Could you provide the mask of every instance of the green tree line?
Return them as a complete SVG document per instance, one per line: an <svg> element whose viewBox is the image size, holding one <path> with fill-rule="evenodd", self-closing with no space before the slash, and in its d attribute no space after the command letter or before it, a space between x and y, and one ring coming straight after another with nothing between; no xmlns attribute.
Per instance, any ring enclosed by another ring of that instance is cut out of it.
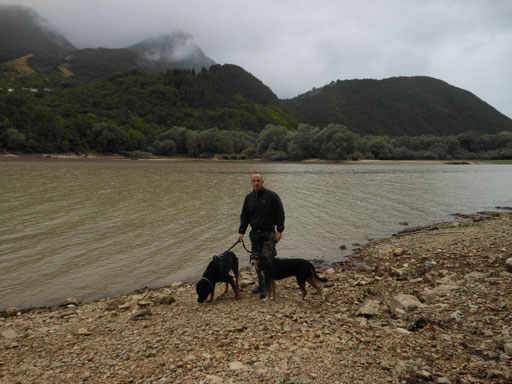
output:
<svg viewBox="0 0 512 384"><path fill-rule="evenodd" d="M297 160L316 158L335 160L356 159L512 159L512 132L506 131L500 133L466 132L444 136L424 135L399 135L363 134L359 128L337 124L299 124L285 104L257 79L239 67L231 65L216 65L197 73L193 70L173 70L157 74L134 70L80 86L61 87L49 92L0 91L0 150L24 153L98 152L103 153L141 153L168 156L179 154L194 157L223 153L242 153L270 160Z"/></svg>

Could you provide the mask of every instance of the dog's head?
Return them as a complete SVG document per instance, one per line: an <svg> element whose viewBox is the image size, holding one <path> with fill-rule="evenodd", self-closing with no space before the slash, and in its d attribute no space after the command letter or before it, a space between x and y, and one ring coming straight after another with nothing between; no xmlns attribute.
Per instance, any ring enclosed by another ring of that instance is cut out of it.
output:
<svg viewBox="0 0 512 384"><path fill-rule="evenodd" d="M198 296L197 300L199 303L203 303L207 298L208 296L212 291L212 287L211 283L204 279L200 279L196 284L196 291Z"/></svg>
<svg viewBox="0 0 512 384"><path fill-rule="evenodd" d="M263 270L268 269L271 265L271 258L265 256L258 252L255 252L251 254L250 259L251 264L255 269L259 270Z"/></svg>
<svg viewBox="0 0 512 384"><path fill-rule="evenodd" d="M259 267L259 260L261 256L261 253L257 252L254 252L250 254L250 264L254 269L258 269Z"/></svg>

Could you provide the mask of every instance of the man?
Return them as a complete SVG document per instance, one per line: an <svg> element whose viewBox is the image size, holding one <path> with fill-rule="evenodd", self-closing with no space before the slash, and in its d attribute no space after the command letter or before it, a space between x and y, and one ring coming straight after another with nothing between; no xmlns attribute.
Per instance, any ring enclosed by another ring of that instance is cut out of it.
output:
<svg viewBox="0 0 512 384"><path fill-rule="evenodd" d="M251 230L249 235L251 242L251 249L253 253L258 252L267 257L275 257L276 253L275 245L282 239L282 233L284 229L285 214L282 203L278 195L274 192L263 187L264 181L261 175L256 173L251 175L251 184L254 190L245 197L240 218L239 237L239 242L243 241L243 237L249 224L251 225ZM258 287L252 290L252 293L260 293L260 297L265 297L265 287L262 272L257 269L258 281Z"/></svg>

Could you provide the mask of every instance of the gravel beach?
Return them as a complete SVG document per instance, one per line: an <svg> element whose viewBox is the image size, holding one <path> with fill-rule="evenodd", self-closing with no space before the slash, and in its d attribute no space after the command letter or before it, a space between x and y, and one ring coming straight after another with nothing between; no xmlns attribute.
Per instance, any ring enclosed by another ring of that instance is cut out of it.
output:
<svg viewBox="0 0 512 384"><path fill-rule="evenodd" d="M300 292L293 278L278 281L276 301L264 302L250 292L256 281L256 274L247 268L241 271L241 300L235 300L231 287L224 295L224 285L218 284L213 304L197 304L194 283L175 282L170 286L87 303L72 298L62 307L25 311L12 308L4 310L0 319L0 383L374 383L512 383L512 212L483 212L475 215L458 215L453 221L422 228L406 228L402 233L362 246L347 260L318 272L330 281L324 285L325 302L309 287L305 301L299 302Z"/></svg>

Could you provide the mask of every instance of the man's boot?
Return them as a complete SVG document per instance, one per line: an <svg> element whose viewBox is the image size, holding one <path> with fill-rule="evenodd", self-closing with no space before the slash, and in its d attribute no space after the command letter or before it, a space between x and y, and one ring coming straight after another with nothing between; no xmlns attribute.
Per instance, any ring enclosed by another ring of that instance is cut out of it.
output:
<svg viewBox="0 0 512 384"><path fill-rule="evenodd" d="M259 293L262 298L266 297L265 291L264 280L262 273L260 270L257 270L258 282L258 286L251 291L253 294L257 294Z"/></svg>

